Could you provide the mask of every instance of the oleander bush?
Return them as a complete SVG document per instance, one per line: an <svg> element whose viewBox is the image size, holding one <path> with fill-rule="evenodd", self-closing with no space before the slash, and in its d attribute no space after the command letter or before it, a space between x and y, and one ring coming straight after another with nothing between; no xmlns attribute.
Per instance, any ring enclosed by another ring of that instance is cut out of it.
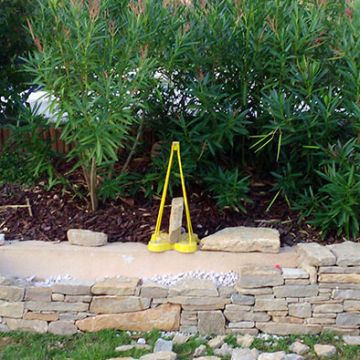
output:
<svg viewBox="0 0 360 360"><path fill-rule="evenodd" d="M97 191L102 198L114 197L114 189L119 187L131 193L141 190L150 195L160 192L171 141L180 141L187 180L202 184L216 199L220 207L229 206L245 211L250 199L248 195L250 177L273 178L273 199L268 205L268 210L281 197L313 225L320 227L324 235L333 231L355 239L359 234L358 218L360 199L359 157L360 119L360 0L271 0L135 0L120 2L113 0L72 0L39 0L40 13L31 20L30 27L37 49L27 60L27 70L36 77L36 81L54 96L61 116L67 115L67 122L58 121L57 126L62 127L64 140L78 144L68 156L84 169L94 210ZM145 173L134 173L129 165L133 156L140 152L150 154L151 145L141 136L145 130L153 133L160 150L150 161ZM113 171L120 149L124 147L127 160L122 159L123 171ZM95 181L100 172L103 182Z"/></svg>

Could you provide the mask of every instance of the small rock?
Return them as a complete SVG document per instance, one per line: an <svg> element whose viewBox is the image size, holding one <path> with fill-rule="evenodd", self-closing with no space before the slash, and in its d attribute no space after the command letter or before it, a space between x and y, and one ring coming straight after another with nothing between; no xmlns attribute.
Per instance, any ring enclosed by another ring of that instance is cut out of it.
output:
<svg viewBox="0 0 360 360"><path fill-rule="evenodd" d="M140 344L145 345L146 344L146 340L144 338L140 338L137 340L137 344Z"/></svg>
<svg viewBox="0 0 360 360"><path fill-rule="evenodd" d="M132 350L135 348L135 344L130 344L128 345L122 345L115 348L115 351L122 352L124 352Z"/></svg>
<svg viewBox="0 0 360 360"><path fill-rule="evenodd" d="M332 345L329 345L317 344L314 346L314 350L317 356L322 357L330 357L336 354L336 347Z"/></svg>
<svg viewBox="0 0 360 360"><path fill-rule="evenodd" d="M219 348L224 344L225 336L222 336L220 335L208 341L208 346L214 349Z"/></svg>
<svg viewBox="0 0 360 360"><path fill-rule="evenodd" d="M162 351L156 353L148 354L141 356L140 360L176 360L177 356L177 354L173 352L167 351Z"/></svg>
<svg viewBox="0 0 360 360"><path fill-rule="evenodd" d="M173 339L173 344L180 345L184 344L189 340L190 336L188 335L180 334L176 334Z"/></svg>
<svg viewBox="0 0 360 360"><path fill-rule="evenodd" d="M173 346L173 341L169 340L165 340L161 338L160 338L155 342L154 349L154 353L163 352L172 352Z"/></svg>
<svg viewBox="0 0 360 360"><path fill-rule="evenodd" d="M254 340L254 337L251 335L247 334L245 335L241 335L237 336L237 344L242 347L245 348L249 348L252 344Z"/></svg>
<svg viewBox="0 0 360 360"><path fill-rule="evenodd" d="M304 359L301 355L295 354L287 354L286 356L286 360L304 360Z"/></svg>
<svg viewBox="0 0 360 360"><path fill-rule="evenodd" d="M269 353L263 353L259 355L258 360L286 360L286 353L283 351L277 351L279 352Z"/></svg>
<svg viewBox="0 0 360 360"><path fill-rule="evenodd" d="M359 346L360 344L360 336L355 336L345 335L347 336L343 336L343 341L344 339L345 344L350 345L354 345Z"/></svg>
<svg viewBox="0 0 360 360"><path fill-rule="evenodd" d="M303 355L307 353L308 352L310 348L306 345L298 341L295 342L289 346L289 350L299 355Z"/></svg>
<svg viewBox="0 0 360 360"><path fill-rule="evenodd" d="M206 347L205 345L201 345L195 349L193 355L194 357L198 357L202 356L205 352L206 351Z"/></svg>
<svg viewBox="0 0 360 360"><path fill-rule="evenodd" d="M226 343L225 343L220 347L222 348L216 349L214 351L215 355L223 357L227 356L231 356L234 349L229 345Z"/></svg>
<svg viewBox="0 0 360 360"><path fill-rule="evenodd" d="M102 246L106 244L108 240L108 236L104 233L102 232L95 232L90 230L76 229L69 229L67 233L67 237L69 242L73 245L93 247Z"/></svg>
<svg viewBox="0 0 360 360"><path fill-rule="evenodd" d="M256 360L258 357L258 350L254 349L251 350L247 348L243 348L245 349L234 349L234 351L232 353L231 360Z"/></svg>

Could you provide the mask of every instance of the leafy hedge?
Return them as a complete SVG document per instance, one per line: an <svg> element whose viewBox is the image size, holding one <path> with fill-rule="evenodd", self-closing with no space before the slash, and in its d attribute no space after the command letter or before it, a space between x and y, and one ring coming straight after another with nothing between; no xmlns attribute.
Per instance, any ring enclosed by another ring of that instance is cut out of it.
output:
<svg viewBox="0 0 360 360"><path fill-rule="evenodd" d="M246 210L249 176L274 176L274 202L280 196L313 224L320 227L325 235L329 230L354 238L359 235L360 191L360 2L337 0L211 0L143 0L123 2L104 0L93 14L95 1L40 0L42 14L32 19L32 29L39 50L28 59L27 69L37 77L37 82L57 97L61 114L70 114L67 126L58 121L58 126L65 126L64 140L76 141L81 145L73 155L83 167L86 157L88 168L93 158L102 175L117 161L117 149L124 145L132 155L142 144L138 141L144 128L152 130L161 145L160 155L154 157L146 174L128 174L127 166L121 174L103 175L103 189L98 184L97 193L107 198L121 184L123 191L144 188L147 195L160 190L170 141L181 141L187 177L204 185L216 198L220 206L228 205ZM136 75L136 87L126 76L133 71ZM118 131L114 132L108 125L112 121ZM120 96L116 97L112 89L118 89ZM134 140L132 128L139 132ZM89 80L87 85L80 81L85 77ZM113 110L123 115L115 117Z"/></svg>

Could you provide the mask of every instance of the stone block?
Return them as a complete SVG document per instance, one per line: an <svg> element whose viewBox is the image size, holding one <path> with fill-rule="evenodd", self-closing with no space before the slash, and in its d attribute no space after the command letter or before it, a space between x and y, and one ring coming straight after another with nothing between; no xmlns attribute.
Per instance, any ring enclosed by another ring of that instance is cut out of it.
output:
<svg viewBox="0 0 360 360"><path fill-rule="evenodd" d="M236 285L236 289L241 288L262 288L264 287L281 285L285 282L280 272L282 271L270 266L260 266L246 265L248 266L241 267L238 274L238 280Z"/></svg>
<svg viewBox="0 0 360 360"><path fill-rule="evenodd" d="M352 299L356 300L360 299L360 290L341 290L335 289L333 292L333 298L336 299L342 299L347 300Z"/></svg>
<svg viewBox="0 0 360 360"><path fill-rule="evenodd" d="M332 345L315 344L314 346L314 350L317 356L321 358L324 357L331 357L335 355L336 353L336 347Z"/></svg>
<svg viewBox="0 0 360 360"><path fill-rule="evenodd" d="M95 232L90 230L78 229L69 229L67 232L67 237L70 244L74 245L92 247L96 247L106 245L108 240L108 236L105 233L101 232Z"/></svg>
<svg viewBox="0 0 360 360"><path fill-rule="evenodd" d="M0 285L0 300L4 300L14 302L18 301L22 301L24 297L24 288L15 286Z"/></svg>
<svg viewBox="0 0 360 360"><path fill-rule="evenodd" d="M174 286L169 289L169 297L181 296L198 297L216 297L219 295L216 287L211 280L201 279L185 279Z"/></svg>
<svg viewBox="0 0 360 360"><path fill-rule="evenodd" d="M78 330L73 321L72 321L58 320L60 321L55 321L50 323L48 327L48 332L49 332L56 335L72 335L78 332Z"/></svg>
<svg viewBox="0 0 360 360"><path fill-rule="evenodd" d="M36 320L51 321L55 321L59 319L59 314L55 312L43 312L45 313L37 312L27 312L23 317L24 320Z"/></svg>
<svg viewBox="0 0 360 360"><path fill-rule="evenodd" d="M199 311L198 316L198 330L200 334L220 334L225 333L225 318L222 312L220 311Z"/></svg>
<svg viewBox="0 0 360 360"><path fill-rule="evenodd" d="M231 295L231 301L233 304L250 305L254 305L255 301L255 297L250 295L245 295L236 293Z"/></svg>
<svg viewBox="0 0 360 360"><path fill-rule="evenodd" d="M49 311L66 312L70 312L87 311L89 307L89 304L83 303L76 303L54 302L40 302L28 301L30 302L25 302L25 309L37 312L42 311Z"/></svg>
<svg viewBox="0 0 360 360"><path fill-rule="evenodd" d="M144 310L150 307L150 299L133 296L98 296L94 297L90 305L90 311L94 313L101 314L109 314L124 313L140 311Z"/></svg>
<svg viewBox="0 0 360 360"><path fill-rule="evenodd" d="M360 284L360 274L320 274L319 277L319 282L328 283L345 283L356 284Z"/></svg>
<svg viewBox="0 0 360 360"><path fill-rule="evenodd" d="M236 286L236 289L239 294L250 295L258 297L261 296L265 295L269 295L273 294L273 291L271 287L253 288L242 288L238 286Z"/></svg>
<svg viewBox="0 0 360 360"><path fill-rule="evenodd" d="M241 226L239 227L234 227L226 228L202 239L200 243L202 250L226 251L233 252L255 252L274 253L278 253L280 248L280 238L278 230L268 228L252 227L245 227Z"/></svg>
<svg viewBox="0 0 360 360"><path fill-rule="evenodd" d="M251 306L247 305L231 304L227 304L225 307L226 310L231 311L239 312L244 311L249 311L253 308Z"/></svg>
<svg viewBox="0 0 360 360"><path fill-rule="evenodd" d="M339 266L356 266L360 265L360 244L355 242L350 241L346 241L338 244L329 245L327 246L335 255L337 259L335 263Z"/></svg>
<svg viewBox="0 0 360 360"><path fill-rule="evenodd" d="M34 301L49 302L51 301L52 291L50 287L27 287L25 293L25 301Z"/></svg>
<svg viewBox="0 0 360 360"><path fill-rule="evenodd" d="M180 238L181 233L182 223L184 208L184 200L181 196L177 198L173 198L172 200L171 207L171 211L169 221L169 243L173 243L177 242Z"/></svg>
<svg viewBox="0 0 360 360"><path fill-rule="evenodd" d="M344 310L344 306L341 304L332 303L328 304L323 304L313 305L313 309L314 313L338 313L343 311Z"/></svg>
<svg viewBox="0 0 360 360"><path fill-rule="evenodd" d="M230 303L230 299L228 299L217 297L192 297L178 296L176 297L169 297L167 300L168 303L176 304L180 304L184 310L192 311L197 310L201 311L202 310L211 310L224 309L225 305Z"/></svg>
<svg viewBox="0 0 360 360"><path fill-rule="evenodd" d="M82 302L86 303L90 303L92 299L92 296L88 295L79 296L75 295L66 295L64 300L65 302L74 303L78 303Z"/></svg>
<svg viewBox="0 0 360 360"><path fill-rule="evenodd" d="M141 287L140 294L141 297L150 298L166 298L168 295L168 289L158 284L151 282L146 282L148 283L144 283Z"/></svg>
<svg viewBox="0 0 360 360"><path fill-rule="evenodd" d="M283 323L265 322L257 322L256 327L263 332L271 334L280 335L301 335L316 334L320 333L322 329L320 325L316 325L294 324Z"/></svg>
<svg viewBox="0 0 360 360"><path fill-rule="evenodd" d="M91 288L91 292L96 295L118 295L120 296L135 295L136 289L139 283L140 279L136 278L122 277L116 277L114 278L108 278L101 281L95 283Z"/></svg>
<svg viewBox="0 0 360 360"><path fill-rule="evenodd" d="M55 302L63 302L65 300L65 296L66 295L62 294L55 293L51 295L51 300Z"/></svg>
<svg viewBox="0 0 360 360"><path fill-rule="evenodd" d="M236 293L236 289L234 287L230 287L226 286L224 287L219 287L218 290L220 296L223 297L230 297L234 294Z"/></svg>
<svg viewBox="0 0 360 360"><path fill-rule="evenodd" d="M15 331L27 331L39 333L46 333L48 329L48 325L46 321L40 320L35 320L13 319L8 319L7 318L6 323L10 330Z"/></svg>
<svg viewBox="0 0 360 360"><path fill-rule="evenodd" d="M336 264L336 258L332 252L328 248L317 243L302 243L297 245L297 250L303 263L313 266L328 266Z"/></svg>
<svg viewBox="0 0 360 360"><path fill-rule="evenodd" d="M240 311L233 311L225 310L224 313L226 319L232 322L247 321L258 321L263 322L268 321L270 320L270 316L265 312L260 312Z"/></svg>
<svg viewBox="0 0 360 360"><path fill-rule="evenodd" d="M360 311L360 300L345 300L344 303L344 311Z"/></svg>
<svg viewBox="0 0 360 360"><path fill-rule="evenodd" d="M287 310L288 306L286 300L282 299L256 299L255 304L254 311L278 311Z"/></svg>
<svg viewBox="0 0 360 360"><path fill-rule="evenodd" d="M325 266L319 268L319 274L360 274L360 266L343 267L339 266L331 266L327 267Z"/></svg>
<svg viewBox="0 0 360 360"><path fill-rule="evenodd" d="M251 321L241 321L237 322L231 322L228 324L228 328L239 328L244 329L253 328L255 326L255 322Z"/></svg>
<svg viewBox="0 0 360 360"><path fill-rule="evenodd" d="M346 345L355 346L360 346L360 336L351 336L347 335L343 337L343 341L344 341Z"/></svg>
<svg viewBox="0 0 360 360"><path fill-rule="evenodd" d="M282 323L302 324L304 323L304 319L302 318L290 316L282 316L276 317L278 316L272 316L272 320L273 322Z"/></svg>
<svg viewBox="0 0 360 360"><path fill-rule="evenodd" d="M165 304L157 307L137 312L114 314L96 315L96 316L77 321L76 326L82 331L91 331L89 332L99 331L105 329L118 329L134 331L149 331L156 329L166 331L178 331L180 326L180 311L181 309L179 305Z"/></svg>
<svg viewBox="0 0 360 360"><path fill-rule="evenodd" d="M0 300L0 316L15 318L20 318L23 316L24 310L24 303L22 302L8 302Z"/></svg>
<svg viewBox="0 0 360 360"><path fill-rule="evenodd" d="M309 274L303 269L299 268L282 268L282 275L284 279L307 279L309 278Z"/></svg>
<svg viewBox="0 0 360 360"><path fill-rule="evenodd" d="M305 297L316 296L318 295L318 291L319 289L317 285L285 285L283 286L274 287L273 290L276 298L297 297Z"/></svg>
<svg viewBox="0 0 360 360"><path fill-rule="evenodd" d="M76 280L67 280L59 282L58 282L52 285L52 290L54 293L58 293L68 295L91 295L90 289L93 284L93 282L82 280L84 281Z"/></svg>
<svg viewBox="0 0 360 360"><path fill-rule="evenodd" d="M339 313L337 316L336 321L336 325L339 327L358 327L360 324L360 313L349 313L345 312L347 313Z"/></svg>
<svg viewBox="0 0 360 360"><path fill-rule="evenodd" d="M309 285L310 283L309 279L286 279L285 281L285 285Z"/></svg>
<svg viewBox="0 0 360 360"><path fill-rule="evenodd" d="M301 263L300 267L304 270L309 274L309 280L310 284L317 284L317 280L318 274L317 268L306 263Z"/></svg>
<svg viewBox="0 0 360 360"><path fill-rule="evenodd" d="M293 303L288 305L289 313L290 316L294 316L300 318L307 318L311 317L312 310L311 308L311 304L307 303Z"/></svg>

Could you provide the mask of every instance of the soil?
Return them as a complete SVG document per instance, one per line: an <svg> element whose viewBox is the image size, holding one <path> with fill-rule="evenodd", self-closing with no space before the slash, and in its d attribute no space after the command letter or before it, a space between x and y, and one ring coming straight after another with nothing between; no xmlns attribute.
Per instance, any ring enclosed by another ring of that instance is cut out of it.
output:
<svg viewBox="0 0 360 360"><path fill-rule="evenodd" d="M108 234L110 242L138 242L147 243L154 229L160 202L159 198L148 200L140 194L134 198L124 198L100 204L99 209L94 213L88 212L86 200L75 197L72 192L64 190L62 186L56 186L47 191L43 183L36 186L27 188L13 185L4 185L0 187L0 205L25 205L28 199L31 206L32 217L27 208L10 208L0 211L0 232L4 233L7 240L22 240L67 241L66 235L67 229L78 228L102 231ZM264 182L254 182L251 186L251 191L250 195L254 202L246 207L246 214L230 209L220 210L210 196L194 185L188 188L191 217L194 231L200 238L213 233L223 228L233 226L260 226L271 227L279 230L282 245L293 245L300 242L334 243L343 240L330 235L323 241L319 232L308 225L298 221L298 215L290 210L285 201L277 200L269 212L265 210L275 194L270 191L271 184ZM166 229L170 210L167 206L163 221L163 228ZM179 191L173 195L180 196Z"/></svg>

